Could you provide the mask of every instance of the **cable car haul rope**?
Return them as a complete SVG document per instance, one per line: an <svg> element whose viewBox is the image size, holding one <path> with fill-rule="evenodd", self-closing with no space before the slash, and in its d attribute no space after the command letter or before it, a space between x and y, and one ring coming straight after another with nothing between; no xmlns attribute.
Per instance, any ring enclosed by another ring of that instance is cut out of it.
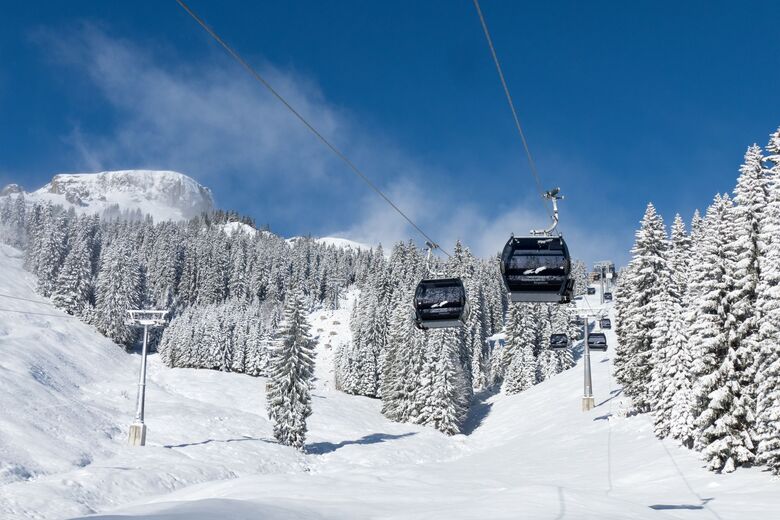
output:
<svg viewBox="0 0 780 520"><path fill-rule="evenodd" d="M553 210L552 215L546 202L545 208L552 221L551 227L541 231L531 231L531 236L519 237L512 235L504 247L501 257L501 273L512 302L531 302L568 303L571 299L574 281L570 278L571 270L571 261L567 245L561 235L553 236L558 224L557 200L562 199L557 188L543 194L541 181L506 81L478 0L473 0L478 15L532 173L537 187L544 200L552 203ZM193 11L183 0L176 0L183 10L243 68L281 103L355 174L389 205L425 239L428 246L428 257L426 262L431 277L420 281L414 294L413 303L415 324L421 329L457 327L465 323L470 311L465 287L461 278L447 278L431 271L428 264L433 249L440 249L446 256L451 257L448 252L440 248L432 238L404 212L337 147L321 133L299 112L262 76Z"/></svg>

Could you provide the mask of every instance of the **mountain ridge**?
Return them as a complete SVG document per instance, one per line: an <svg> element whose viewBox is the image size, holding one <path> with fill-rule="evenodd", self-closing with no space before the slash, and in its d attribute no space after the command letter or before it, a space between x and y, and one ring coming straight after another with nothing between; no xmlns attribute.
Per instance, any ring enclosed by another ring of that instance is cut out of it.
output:
<svg viewBox="0 0 780 520"><path fill-rule="evenodd" d="M49 183L34 191L28 192L13 184L6 186L3 190L3 196L21 193L30 201L49 202L69 208L74 208L77 212L107 214L138 210L143 215L151 215L156 221L169 220L186 220L215 209L215 205L211 190L183 173L167 170L118 170L93 173L63 173L55 175Z"/></svg>

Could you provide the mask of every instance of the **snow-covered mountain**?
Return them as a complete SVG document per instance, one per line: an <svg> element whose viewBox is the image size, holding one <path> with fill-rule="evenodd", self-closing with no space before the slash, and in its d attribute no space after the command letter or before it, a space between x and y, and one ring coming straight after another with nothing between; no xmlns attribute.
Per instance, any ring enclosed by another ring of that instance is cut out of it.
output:
<svg viewBox="0 0 780 520"><path fill-rule="evenodd" d="M100 213L126 210L131 211L139 210L141 214L150 214L156 221L167 220L185 220L214 209L214 203L210 190L184 174L172 171L134 170L124 170L94 173L58 174L44 187L24 195L29 201L51 201L52 203L75 208L77 212L90 213ZM13 194L21 191L17 185L9 185L3 190L4 194Z"/></svg>

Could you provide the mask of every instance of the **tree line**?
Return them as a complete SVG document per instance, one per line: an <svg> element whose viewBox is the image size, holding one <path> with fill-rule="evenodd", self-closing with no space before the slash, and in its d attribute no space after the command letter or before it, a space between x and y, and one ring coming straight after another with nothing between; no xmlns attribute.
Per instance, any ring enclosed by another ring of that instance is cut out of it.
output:
<svg viewBox="0 0 780 520"><path fill-rule="evenodd" d="M306 310L322 306L334 309L338 304L338 295L348 286L364 279L382 252L347 250L321 244L310 238L300 238L289 242L267 231L228 231L227 221L246 221L231 213L217 212L184 222L153 222L149 216L142 219L103 219L96 215L78 215L72 210L46 203L26 204L23 194L0 198L0 239L25 251L25 268L37 276L39 292L65 311L93 325L102 333L128 349L136 343L137 331L126 323L126 310L137 308L161 308L170 310L172 336L198 338L196 345L178 344L164 359L173 366L214 367L213 352L224 347L206 343L213 337L230 337L235 348L230 359L240 359L249 338L256 338L258 333L237 328L233 315L259 320L259 326L265 335L277 325L287 293L293 289L299 290ZM208 328L207 336L197 335L186 324ZM239 362L219 368L241 367ZM162 338L154 334L153 347ZM172 347L171 339L162 345Z"/></svg>
<svg viewBox="0 0 780 520"><path fill-rule="evenodd" d="M652 204L648 204L632 250L632 258L620 279L616 301L618 345L615 360L615 376L622 383L636 413L652 411L657 436L673 438L687 447L700 451L710 470L729 472L740 466L763 465L780 474L780 129L771 135L765 150L755 144L747 148L733 194L717 194L703 217L696 211L688 232L681 216L675 216L669 237L663 220Z"/></svg>

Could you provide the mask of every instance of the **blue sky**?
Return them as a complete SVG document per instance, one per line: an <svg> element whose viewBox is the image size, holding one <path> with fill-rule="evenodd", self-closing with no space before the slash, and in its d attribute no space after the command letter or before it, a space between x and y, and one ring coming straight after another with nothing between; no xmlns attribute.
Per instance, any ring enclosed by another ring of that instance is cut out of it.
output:
<svg viewBox="0 0 780 520"><path fill-rule="evenodd" d="M414 234L409 228L233 62L172 1L5 3L0 21L0 115L0 183L17 182L32 190L42 185L55 173L137 168L173 169L187 173L212 189L220 206L248 214L282 234L337 234L364 241L388 243ZM545 186L563 188L562 226L575 255L591 261L609 257L624 261L646 202L652 200L669 221L676 210L688 218L696 207L704 208L716 192L731 191L743 153L753 141L761 145L780 123L778 95L780 72L776 22L780 16L777 2L532 2L483 0L482 5ZM499 250L508 235L546 222L472 3L468 0L416 2L248 2L191 0L190 5L276 85L290 100L444 246L460 237L482 256Z"/></svg>

